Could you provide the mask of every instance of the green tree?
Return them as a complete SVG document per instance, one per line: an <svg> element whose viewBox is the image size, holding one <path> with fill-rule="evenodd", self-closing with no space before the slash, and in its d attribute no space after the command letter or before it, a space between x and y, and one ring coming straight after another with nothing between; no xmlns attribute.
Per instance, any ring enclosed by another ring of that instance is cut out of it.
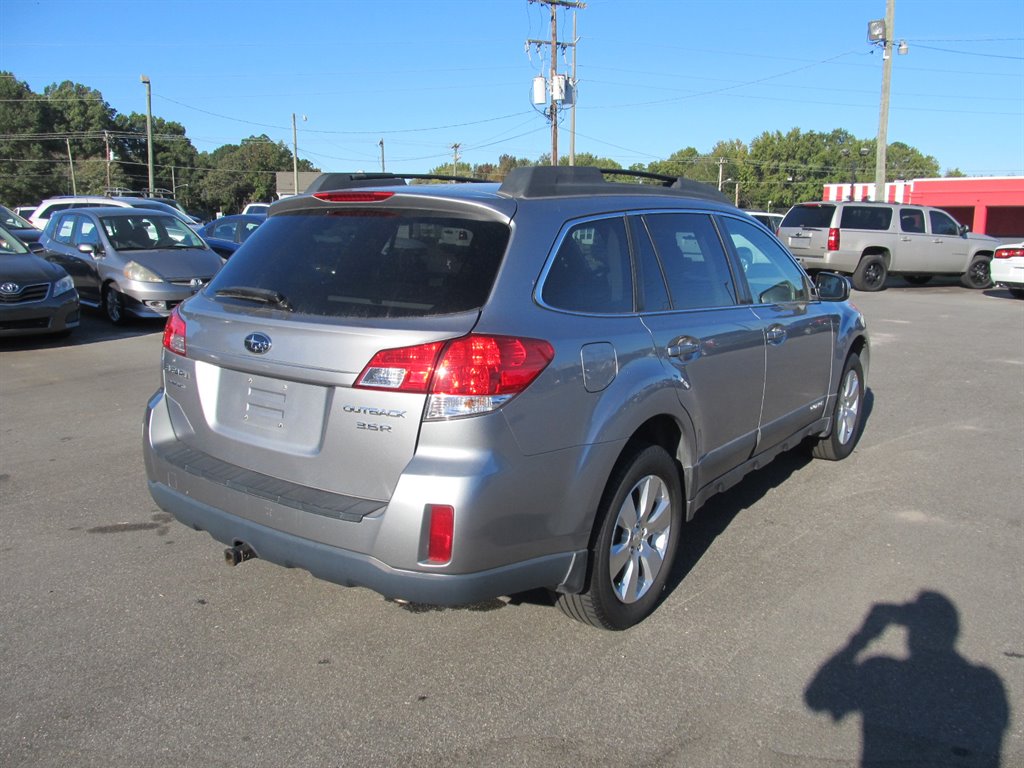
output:
<svg viewBox="0 0 1024 768"><path fill-rule="evenodd" d="M18 81L11 72L0 72L0 184L0 200L11 206L37 202L50 194L52 189L67 176L65 162L60 171L42 136L49 131L50 127L45 101L31 91L26 83Z"/></svg>
<svg viewBox="0 0 1024 768"><path fill-rule="evenodd" d="M919 150L901 142L895 142L888 145L886 163L886 175L887 181L904 180L919 178L934 178L939 176L940 168L938 162L934 157L922 154Z"/></svg>

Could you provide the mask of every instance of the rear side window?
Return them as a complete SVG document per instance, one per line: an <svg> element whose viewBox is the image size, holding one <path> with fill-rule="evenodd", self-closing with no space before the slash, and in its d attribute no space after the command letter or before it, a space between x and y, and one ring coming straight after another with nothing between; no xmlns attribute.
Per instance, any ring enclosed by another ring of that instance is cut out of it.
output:
<svg viewBox="0 0 1024 768"><path fill-rule="evenodd" d="M629 313L633 311L633 285L628 242L623 218L615 217L578 223L565 236L546 276L541 296L544 303L553 308L597 314Z"/></svg>
<svg viewBox="0 0 1024 768"><path fill-rule="evenodd" d="M709 216L704 214L678 213L646 215L644 219L653 241L667 280L674 309L693 309L729 306L737 303L734 285L722 244Z"/></svg>
<svg viewBox="0 0 1024 768"><path fill-rule="evenodd" d="M826 228L830 227L835 208L835 205L823 205L814 204L810 205L798 205L789 210L779 227L799 227Z"/></svg>
<svg viewBox="0 0 1024 768"><path fill-rule="evenodd" d="M509 226L500 222L465 219L428 211L374 210L343 210L289 212L268 218L211 282L210 293L230 289L254 289L278 294L295 313L340 318L420 317L469 311L480 308L488 297L509 239Z"/></svg>
<svg viewBox="0 0 1024 768"><path fill-rule="evenodd" d="M888 230L892 221L893 209L889 207L847 206L842 209L840 228L875 230Z"/></svg>

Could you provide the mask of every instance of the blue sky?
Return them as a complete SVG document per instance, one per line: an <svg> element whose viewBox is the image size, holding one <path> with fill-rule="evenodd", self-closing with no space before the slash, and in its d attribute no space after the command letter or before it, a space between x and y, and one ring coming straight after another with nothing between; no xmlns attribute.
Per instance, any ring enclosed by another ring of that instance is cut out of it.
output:
<svg viewBox="0 0 1024 768"><path fill-rule="evenodd" d="M379 170L382 138L387 170L414 173L450 162L457 142L462 163L494 162L503 153L534 160L552 149L549 124L531 99L531 79L549 70L548 48L526 47L528 38L551 39L548 7L525 0L245 0L0 0L0 66L36 90L68 79L96 88L119 113L146 112L141 73L151 77L154 115L181 123L201 152L260 133L292 146L292 112L298 115L298 154L325 170ZM866 42L867 21L885 17L885 0L589 0L578 13L576 150L611 158L626 166L662 159L689 145L707 153L720 138L749 142L764 131L845 129L862 139L877 133L882 54ZM888 136L935 157L943 171L956 167L970 175L1024 175L1024 2L1020 0L896 0L894 39L907 40L909 54L894 57ZM560 11L559 40L572 40L572 13ZM569 152L569 119L559 132L559 154ZM559 54L558 72L570 73L572 50Z"/></svg>

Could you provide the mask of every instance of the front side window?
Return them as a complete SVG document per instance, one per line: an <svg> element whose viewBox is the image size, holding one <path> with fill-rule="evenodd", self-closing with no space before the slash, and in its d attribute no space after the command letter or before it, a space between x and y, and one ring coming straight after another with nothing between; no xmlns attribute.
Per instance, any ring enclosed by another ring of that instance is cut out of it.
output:
<svg viewBox="0 0 1024 768"><path fill-rule="evenodd" d="M623 217L616 216L577 224L564 237L546 276L541 296L543 302L553 308L589 313L602 314L629 313L633 311L633 285L628 242Z"/></svg>
<svg viewBox="0 0 1024 768"><path fill-rule="evenodd" d="M804 273L778 242L762 230L742 220L724 216L719 219L724 231L731 240L743 267L744 274L755 303L770 304L797 301L808 301L809 293Z"/></svg>
<svg viewBox="0 0 1024 768"><path fill-rule="evenodd" d="M287 212L268 218L212 281L207 293L225 302L237 301L239 295L258 291L278 296L293 312L310 315L341 318L423 317L478 310L489 295L511 234L507 223L464 218L440 211L390 209L382 210L338 209Z"/></svg>
<svg viewBox="0 0 1024 768"><path fill-rule="evenodd" d="M933 211L929 211L929 216L932 234L947 236L960 236L960 228L956 221L946 214L940 211Z"/></svg>
<svg viewBox="0 0 1024 768"><path fill-rule="evenodd" d="M78 225L73 236L73 243L75 246L84 245L99 245L100 242L98 230L94 222L90 219L84 216L79 215L74 218L78 218Z"/></svg>
<svg viewBox="0 0 1024 768"><path fill-rule="evenodd" d="M731 306L737 303L735 288L724 250L710 217L706 214L684 213L647 214L644 219L663 267L674 309L694 309Z"/></svg>

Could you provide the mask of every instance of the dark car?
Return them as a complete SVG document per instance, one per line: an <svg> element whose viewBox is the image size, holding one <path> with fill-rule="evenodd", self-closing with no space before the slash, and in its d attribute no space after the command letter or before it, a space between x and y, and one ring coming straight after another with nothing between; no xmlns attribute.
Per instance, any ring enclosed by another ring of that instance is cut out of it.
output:
<svg viewBox="0 0 1024 768"><path fill-rule="evenodd" d="M68 332L79 325L79 298L71 278L65 270L30 252L26 245L4 228L0 226L0 336L17 336Z"/></svg>
<svg viewBox="0 0 1024 768"><path fill-rule="evenodd" d="M241 214L222 217L214 220L199 228L198 232L214 250L224 258L229 258L252 233L267 219L266 214Z"/></svg>
<svg viewBox="0 0 1024 768"><path fill-rule="evenodd" d="M166 316L182 301L193 295L219 271L224 261L180 217L150 209L128 208L77 208L58 212L49 221L40 240L46 258L63 266L73 279L84 305L103 308L110 322L121 323L130 315L153 318Z"/></svg>
<svg viewBox="0 0 1024 768"><path fill-rule="evenodd" d="M26 219L20 215L3 206L0 206L0 223L6 231L13 234L20 240L27 245L38 241L42 232Z"/></svg>

